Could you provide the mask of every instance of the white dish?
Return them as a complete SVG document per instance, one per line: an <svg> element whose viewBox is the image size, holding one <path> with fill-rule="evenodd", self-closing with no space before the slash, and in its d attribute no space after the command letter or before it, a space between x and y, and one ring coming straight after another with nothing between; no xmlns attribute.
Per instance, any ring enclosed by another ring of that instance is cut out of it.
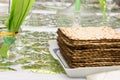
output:
<svg viewBox="0 0 120 80"><path fill-rule="evenodd" d="M83 78L87 76L88 75L97 73L109 71L116 70L120 69L120 66L113 66L99 67L86 67L74 68L70 68L65 61L61 55L59 51L59 46L58 48L57 41L55 40L50 40L49 43L50 47L50 51L54 58L58 60L59 60L59 61L63 67L69 77L83 77Z"/></svg>

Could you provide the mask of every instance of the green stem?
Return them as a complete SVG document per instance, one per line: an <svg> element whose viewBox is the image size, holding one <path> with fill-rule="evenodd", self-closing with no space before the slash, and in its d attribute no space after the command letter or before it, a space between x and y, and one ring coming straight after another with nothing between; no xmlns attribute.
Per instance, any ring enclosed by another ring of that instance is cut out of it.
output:
<svg viewBox="0 0 120 80"><path fill-rule="evenodd" d="M11 45L12 44L13 44L15 39L12 37L7 37L3 38L4 40L4 42L1 47L0 52L0 56L3 58L7 57L7 52L9 49Z"/></svg>
<svg viewBox="0 0 120 80"><path fill-rule="evenodd" d="M2 58L6 58L7 56L7 52L9 49L11 44L3 43L0 50L0 55Z"/></svg>
<svg viewBox="0 0 120 80"><path fill-rule="evenodd" d="M99 0L102 13L104 19L105 17L106 19L107 14L106 13L107 4L106 6L106 0Z"/></svg>
<svg viewBox="0 0 120 80"><path fill-rule="evenodd" d="M75 8L76 12L79 12L80 11L81 1L82 0L76 0L76 4Z"/></svg>

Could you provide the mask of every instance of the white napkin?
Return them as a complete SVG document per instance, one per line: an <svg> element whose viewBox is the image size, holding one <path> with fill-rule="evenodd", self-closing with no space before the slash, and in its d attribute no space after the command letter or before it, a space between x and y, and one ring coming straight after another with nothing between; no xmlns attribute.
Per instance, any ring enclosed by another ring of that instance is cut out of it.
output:
<svg viewBox="0 0 120 80"><path fill-rule="evenodd" d="M87 80L120 80L120 70L115 70L117 71L112 71L99 73L95 74L89 75L85 78L87 78Z"/></svg>

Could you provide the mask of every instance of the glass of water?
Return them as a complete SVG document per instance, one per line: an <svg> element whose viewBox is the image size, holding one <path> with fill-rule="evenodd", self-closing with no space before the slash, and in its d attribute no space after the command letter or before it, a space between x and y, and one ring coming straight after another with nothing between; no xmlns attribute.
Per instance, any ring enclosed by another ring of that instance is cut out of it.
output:
<svg viewBox="0 0 120 80"><path fill-rule="evenodd" d="M112 21L113 23L112 16L114 15L111 11L115 5L115 2L112 0L105 0L105 2L104 6L106 6L105 9L105 11L103 13L103 18L101 19L103 19L101 23L104 27L106 25L107 26L111 26Z"/></svg>
<svg viewBox="0 0 120 80"><path fill-rule="evenodd" d="M115 6L115 2L112 1L114 0L106 0L107 9L106 7L107 11L106 9L107 15L107 21L110 22L111 20L111 11L114 6Z"/></svg>

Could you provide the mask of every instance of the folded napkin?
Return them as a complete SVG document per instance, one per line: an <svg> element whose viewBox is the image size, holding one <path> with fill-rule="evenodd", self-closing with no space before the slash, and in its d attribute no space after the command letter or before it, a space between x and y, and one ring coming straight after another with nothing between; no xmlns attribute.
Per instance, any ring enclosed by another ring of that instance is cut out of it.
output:
<svg viewBox="0 0 120 80"><path fill-rule="evenodd" d="M120 70L114 70L116 71L111 71L99 73L95 74L89 75L85 78L87 78L87 80L120 80Z"/></svg>

